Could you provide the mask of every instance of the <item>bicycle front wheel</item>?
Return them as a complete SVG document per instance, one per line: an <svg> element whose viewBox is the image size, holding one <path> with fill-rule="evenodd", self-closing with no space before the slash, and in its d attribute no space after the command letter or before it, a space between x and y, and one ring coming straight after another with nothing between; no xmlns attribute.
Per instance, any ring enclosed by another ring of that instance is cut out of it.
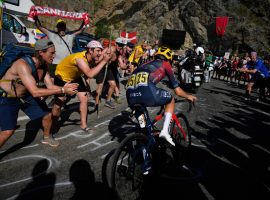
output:
<svg viewBox="0 0 270 200"><path fill-rule="evenodd" d="M144 162L142 148L146 146L148 142L147 136L143 134L139 133L135 133L126 137L120 144L116 150L114 154L110 171L109 184L110 187L115 190L118 195L119 199L131 200L139 199L143 191L142 191L144 179L144 176L142 172L142 166Z"/></svg>

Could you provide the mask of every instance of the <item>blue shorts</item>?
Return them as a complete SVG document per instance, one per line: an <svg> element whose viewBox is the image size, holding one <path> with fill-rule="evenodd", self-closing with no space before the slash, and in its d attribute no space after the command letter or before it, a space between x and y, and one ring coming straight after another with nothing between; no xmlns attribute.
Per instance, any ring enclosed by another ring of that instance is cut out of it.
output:
<svg viewBox="0 0 270 200"><path fill-rule="evenodd" d="M165 105L171 102L172 98L172 95L167 91L163 89L156 87L156 85L152 83L149 83L148 86L140 86L134 89L127 89L126 94L127 101L129 105L130 106L134 106L132 105L139 104L148 107L155 107Z"/></svg>
<svg viewBox="0 0 270 200"><path fill-rule="evenodd" d="M33 98L32 96L28 96L23 98L22 99L26 102L22 103L21 99L16 98L12 98L0 97L0 111L1 115L0 120L0 130L4 131L7 130L15 130L17 123L18 114L20 109L32 120L34 120L42 117L49 113L50 111L47 106L45 101L43 101L37 98Z"/></svg>

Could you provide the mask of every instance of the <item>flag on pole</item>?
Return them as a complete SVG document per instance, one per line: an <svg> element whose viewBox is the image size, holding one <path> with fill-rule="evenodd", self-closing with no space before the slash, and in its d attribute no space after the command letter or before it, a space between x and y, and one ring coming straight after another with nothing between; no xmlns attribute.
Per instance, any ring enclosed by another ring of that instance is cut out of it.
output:
<svg viewBox="0 0 270 200"><path fill-rule="evenodd" d="M124 31L120 32L120 37L124 39L128 42L130 42L134 44L138 43L137 42L137 39L136 38L137 32L133 32L127 33L129 32L122 32Z"/></svg>
<svg viewBox="0 0 270 200"><path fill-rule="evenodd" d="M0 30L2 30L2 22L3 12L4 0L0 0Z"/></svg>
<svg viewBox="0 0 270 200"><path fill-rule="evenodd" d="M229 17L227 16L219 16L221 17L216 17L216 32L217 36L218 36L222 37L225 33L226 28L228 23Z"/></svg>

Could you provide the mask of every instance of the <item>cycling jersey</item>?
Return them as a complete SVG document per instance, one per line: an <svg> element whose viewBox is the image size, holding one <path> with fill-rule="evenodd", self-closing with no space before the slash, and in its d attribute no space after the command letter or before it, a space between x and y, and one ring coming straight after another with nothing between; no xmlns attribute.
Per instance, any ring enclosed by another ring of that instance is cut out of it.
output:
<svg viewBox="0 0 270 200"><path fill-rule="evenodd" d="M179 86L174 76L170 63L162 60L153 60L138 67L133 73L129 79L126 86L127 88L127 100L129 105L140 104L147 106L157 106L164 105L170 102L172 98L171 94L167 91L163 89L156 87L159 82L166 77L168 77L170 83L173 89Z"/></svg>
<svg viewBox="0 0 270 200"><path fill-rule="evenodd" d="M137 68L133 73L133 75L129 78L133 79L138 76L140 75L138 74L145 74L147 73L148 80L146 80L155 84L155 85L161 81L161 80L167 76L169 80L172 87L175 88L179 86L178 83L175 78L172 69L172 67L169 62L167 62L157 59L159 60L154 60L147 63L145 63ZM136 82L137 83L128 82L128 83L127 87L130 88L136 87L136 83L138 84L139 85L142 83L138 81L142 80L137 78L136 78Z"/></svg>

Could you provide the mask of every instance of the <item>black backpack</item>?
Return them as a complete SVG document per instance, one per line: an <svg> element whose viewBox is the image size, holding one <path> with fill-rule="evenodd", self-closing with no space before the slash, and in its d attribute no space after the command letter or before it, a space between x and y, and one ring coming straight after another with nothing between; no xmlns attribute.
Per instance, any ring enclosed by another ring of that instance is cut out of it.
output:
<svg viewBox="0 0 270 200"><path fill-rule="evenodd" d="M32 73L35 79L37 79L37 76L35 64L31 57L34 56L35 51L34 48L26 44L24 44L10 43L6 45L0 55L0 79L4 76L7 70L12 66L13 62L14 62L20 58L24 59L32 69Z"/></svg>

